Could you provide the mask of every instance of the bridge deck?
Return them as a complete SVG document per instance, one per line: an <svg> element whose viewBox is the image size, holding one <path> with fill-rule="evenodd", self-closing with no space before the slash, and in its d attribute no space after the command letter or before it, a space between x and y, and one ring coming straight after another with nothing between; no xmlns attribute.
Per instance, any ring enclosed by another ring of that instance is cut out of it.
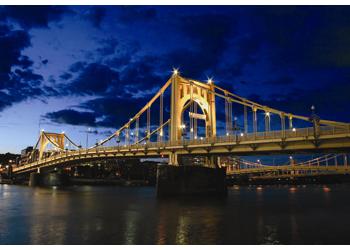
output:
<svg viewBox="0 0 350 250"><path fill-rule="evenodd" d="M244 134L238 134L234 136L225 136L192 140L185 140L173 142L150 142L146 144L127 145L110 147L99 147L91 149L83 149L72 151L61 152L58 154L38 161L14 168L12 172L17 173L36 170L37 168L50 167L64 164L75 163L81 161L91 160L105 158L128 157L162 157L175 153L180 155L193 154L191 155L212 154L222 155L227 154L234 154L238 155L243 154L260 154L276 152L283 153L301 151L311 151L334 150L338 151L350 149L350 127L338 128L340 127L320 127L319 136L315 138L313 132L313 128L305 128L293 130L275 131Z"/></svg>

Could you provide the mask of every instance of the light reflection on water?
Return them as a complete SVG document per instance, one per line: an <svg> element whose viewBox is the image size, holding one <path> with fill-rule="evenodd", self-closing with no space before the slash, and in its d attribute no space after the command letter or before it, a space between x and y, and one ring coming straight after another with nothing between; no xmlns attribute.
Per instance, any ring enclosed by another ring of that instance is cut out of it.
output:
<svg viewBox="0 0 350 250"><path fill-rule="evenodd" d="M236 186L229 189L229 196L225 199L201 198L186 198L156 199L154 188L93 187L89 186L72 187L64 189L32 188L22 186L0 185L0 244L294 244L349 244L350 240L347 234L350 223L350 203L348 196L350 185L344 185L270 186L252 187Z"/></svg>

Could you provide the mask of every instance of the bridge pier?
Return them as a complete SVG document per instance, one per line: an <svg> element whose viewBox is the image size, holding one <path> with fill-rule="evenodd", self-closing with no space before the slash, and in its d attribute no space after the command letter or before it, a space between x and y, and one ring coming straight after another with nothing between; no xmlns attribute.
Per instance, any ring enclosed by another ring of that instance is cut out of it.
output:
<svg viewBox="0 0 350 250"><path fill-rule="evenodd" d="M214 168L194 166L166 166L158 166L157 171L157 196L160 197L179 196L200 195L206 195L225 196L227 195L226 178L226 168Z"/></svg>
<svg viewBox="0 0 350 250"><path fill-rule="evenodd" d="M169 155L169 159L168 164L173 166L177 166L179 165L178 160L178 155L174 152L170 154Z"/></svg>
<svg viewBox="0 0 350 250"><path fill-rule="evenodd" d="M46 173L42 173L32 172L34 173L30 173L29 184L29 186L33 187L38 186L64 186L68 184L68 177L64 174L57 172Z"/></svg>

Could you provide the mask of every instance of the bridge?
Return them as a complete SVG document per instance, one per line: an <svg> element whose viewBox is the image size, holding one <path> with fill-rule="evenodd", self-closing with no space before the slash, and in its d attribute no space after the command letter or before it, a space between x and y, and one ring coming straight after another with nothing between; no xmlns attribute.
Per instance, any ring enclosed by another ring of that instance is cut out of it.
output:
<svg viewBox="0 0 350 250"><path fill-rule="evenodd" d="M220 157L227 155L233 156L267 154L288 154L297 152L306 153L312 152L323 153L340 153L349 151L350 145L350 124L336 121L324 120L317 116L314 107L309 117L294 114L272 108L246 99L216 85L210 78L206 83L180 76L179 70L174 70L172 75L168 80L143 108L138 113L126 120L125 124L108 137L91 147L84 148L73 141L64 133L52 133L41 131L39 138L28 158L28 161L13 168L13 174L27 173L47 168L67 166L89 161L112 158L152 157L157 158L167 158L170 166L179 166L179 157L199 155L207 157L209 167L220 166ZM220 115L224 117L225 122L217 122ZM252 172L257 170L252 168L248 170L238 170Z"/></svg>

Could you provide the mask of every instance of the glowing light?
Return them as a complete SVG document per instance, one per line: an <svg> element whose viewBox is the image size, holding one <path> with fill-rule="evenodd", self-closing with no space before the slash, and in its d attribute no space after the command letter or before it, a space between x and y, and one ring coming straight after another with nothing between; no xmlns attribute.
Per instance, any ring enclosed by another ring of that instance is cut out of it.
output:
<svg viewBox="0 0 350 250"><path fill-rule="evenodd" d="M292 131L295 132L296 132L296 128L292 128Z"/></svg>
<svg viewBox="0 0 350 250"><path fill-rule="evenodd" d="M270 116L270 112L266 112L265 114L268 118Z"/></svg>
<svg viewBox="0 0 350 250"><path fill-rule="evenodd" d="M197 139L197 136L194 136L194 139Z"/></svg>
<svg viewBox="0 0 350 250"><path fill-rule="evenodd" d="M207 81L208 84L212 84L213 82L213 78L208 78Z"/></svg>
<svg viewBox="0 0 350 250"><path fill-rule="evenodd" d="M133 132L130 133L132 137L134 134Z"/></svg>
<svg viewBox="0 0 350 250"><path fill-rule="evenodd" d="M65 131L60 132L63 134L65 134Z"/></svg>
<svg viewBox="0 0 350 250"><path fill-rule="evenodd" d="M177 68L173 68L172 74L174 75L178 75L179 73L179 69Z"/></svg>
<svg viewBox="0 0 350 250"><path fill-rule="evenodd" d="M229 133L227 131L226 136L229 136Z"/></svg>
<svg viewBox="0 0 350 250"><path fill-rule="evenodd" d="M134 118L130 118L130 121L134 120L132 119Z"/></svg>
<svg viewBox="0 0 350 250"><path fill-rule="evenodd" d="M240 136L243 137L244 135L244 133L241 133Z"/></svg>
<svg viewBox="0 0 350 250"><path fill-rule="evenodd" d="M162 136L163 136L163 132L161 131L159 135Z"/></svg>
<svg viewBox="0 0 350 250"><path fill-rule="evenodd" d="M190 130L192 133L194 131L192 127Z"/></svg>
<svg viewBox="0 0 350 250"><path fill-rule="evenodd" d="M203 137L200 137L200 140L203 140Z"/></svg>
<svg viewBox="0 0 350 250"><path fill-rule="evenodd" d="M42 129L40 130L43 132L46 130Z"/></svg>
<svg viewBox="0 0 350 250"><path fill-rule="evenodd" d="M325 192L330 192L331 190L331 189L325 186L323 188L324 193Z"/></svg>
<svg viewBox="0 0 350 250"><path fill-rule="evenodd" d="M187 127L185 126L187 125L184 124L180 125L181 130L182 129L185 129Z"/></svg>

